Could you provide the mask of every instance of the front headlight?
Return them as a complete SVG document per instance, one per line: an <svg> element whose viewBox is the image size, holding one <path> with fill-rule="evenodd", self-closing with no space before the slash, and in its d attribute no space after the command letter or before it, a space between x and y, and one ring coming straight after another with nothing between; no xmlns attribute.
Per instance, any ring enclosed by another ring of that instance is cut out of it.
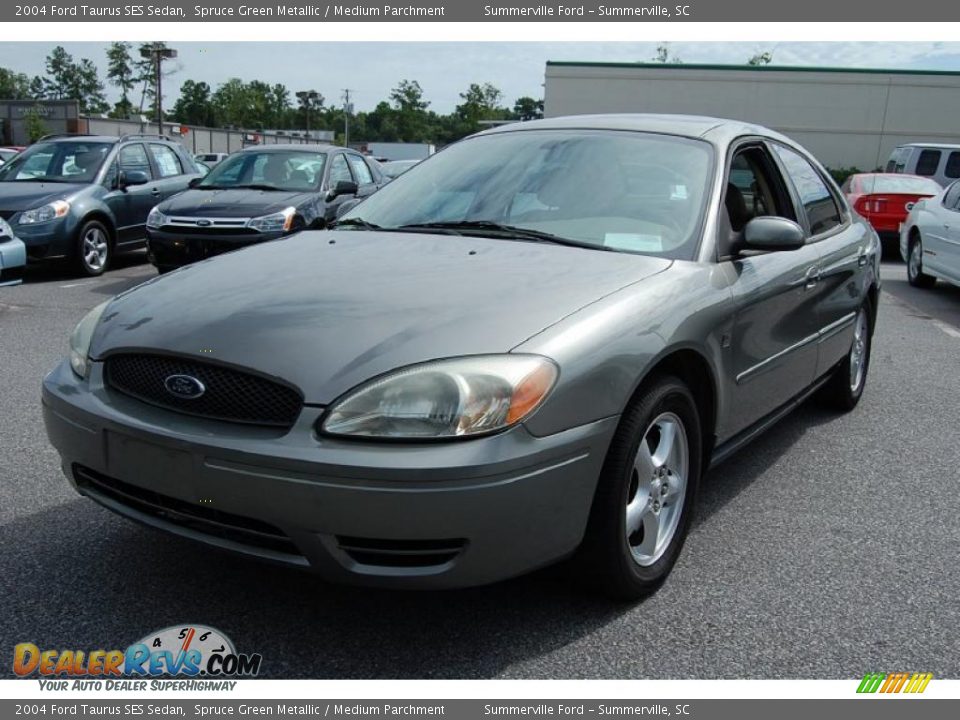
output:
<svg viewBox="0 0 960 720"><path fill-rule="evenodd" d="M92 309L80 322L76 327L70 337L70 365L73 371L81 378L86 378L89 370L89 364L88 355L93 333L106 307L112 301L108 300Z"/></svg>
<svg viewBox="0 0 960 720"><path fill-rule="evenodd" d="M156 229L161 227L168 223L168 217L158 209L158 206L151 209L146 222L147 227Z"/></svg>
<svg viewBox="0 0 960 720"><path fill-rule="evenodd" d="M67 201L61 200L56 200L44 206L23 212L18 219L19 224L37 224L46 222L63 217L70 211L70 205Z"/></svg>
<svg viewBox="0 0 960 720"><path fill-rule="evenodd" d="M434 361L398 370L357 388L333 406L320 427L323 432L335 435L376 438L413 439L470 437L504 429L521 421L538 408L557 381L558 367L547 358L530 355L489 355Z"/></svg>
<svg viewBox="0 0 960 720"><path fill-rule="evenodd" d="M292 227L294 218L296 211L296 207L288 207L279 212L251 219L247 222L247 227L262 232L268 232L289 231Z"/></svg>

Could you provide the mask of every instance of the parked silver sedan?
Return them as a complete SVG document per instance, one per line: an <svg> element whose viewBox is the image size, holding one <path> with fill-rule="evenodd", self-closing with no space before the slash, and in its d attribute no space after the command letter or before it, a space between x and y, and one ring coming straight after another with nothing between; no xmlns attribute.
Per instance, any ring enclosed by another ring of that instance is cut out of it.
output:
<svg viewBox="0 0 960 720"><path fill-rule="evenodd" d="M912 208L902 228L900 240L900 253L907 265L909 282L912 286L927 288L933 287L937 278L960 285L960 181L955 181L935 196L918 201Z"/></svg>
<svg viewBox="0 0 960 720"><path fill-rule="evenodd" d="M657 588L676 562L693 517L699 482L709 466L724 460L815 392L840 411L856 407L866 384L879 287L879 238L855 213L821 166L791 140L758 126L700 117L611 115L544 120L495 128L451 146L405 173L347 213L332 231L310 232L206 261L143 284L90 311L71 337L69 357L43 380L43 417L68 479L80 493L131 519L221 548L316 571L333 580L397 587L439 588L490 583L568 558L590 585L620 597L638 597Z"/></svg>

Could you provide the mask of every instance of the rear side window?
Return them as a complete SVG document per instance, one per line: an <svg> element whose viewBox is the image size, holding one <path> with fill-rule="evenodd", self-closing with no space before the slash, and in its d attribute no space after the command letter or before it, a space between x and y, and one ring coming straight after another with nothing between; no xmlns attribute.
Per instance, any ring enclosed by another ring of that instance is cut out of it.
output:
<svg viewBox="0 0 960 720"><path fill-rule="evenodd" d="M799 196L810 224L810 233L815 236L824 233L841 224L843 220L835 200L824 180L813 166L804 158L793 150L780 145L775 145L776 150Z"/></svg>
<svg viewBox="0 0 960 720"><path fill-rule="evenodd" d="M954 151L949 154L946 165L945 172L945 176L952 179L955 178L960 178L960 151Z"/></svg>
<svg viewBox="0 0 960 720"><path fill-rule="evenodd" d="M940 162L941 154L940 150L925 149L921 151L917 161L915 174L923 176L931 176L935 175Z"/></svg>
<svg viewBox="0 0 960 720"><path fill-rule="evenodd" d="M958 199L960 199L960 181L959 181L952 184L944 196L942 203L945 208L953 210L958 210Z"/></svg>
<svg viewBox="0 0 960 720"><path fill-rule="evenodd" d="M170 148L166 146L157 144L151 144L150 149L156 163L161 178L176 176L183 173L179 159L174 151Z"/></svg>

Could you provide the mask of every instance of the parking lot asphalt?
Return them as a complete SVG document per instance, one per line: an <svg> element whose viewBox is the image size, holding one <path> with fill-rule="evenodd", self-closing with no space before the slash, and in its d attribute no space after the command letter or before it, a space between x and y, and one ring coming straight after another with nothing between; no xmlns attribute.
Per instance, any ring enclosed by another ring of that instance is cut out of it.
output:
<svg viewBox="0 0 960 720"><path fill-rule="evenodd" d="M696 523L675 571L659 593L638 604L614 604L571 585L562 566L490 587L450 592L401 593L333 586L301 573L243 560L138 526L73 494L60 472L57 455L47 444L39 410L39 380L65 353L68 334L87 309L154 274L135 257L98 279L78 280L53 272L31 272L24 286L0 290L0 486L0 672L9 674L14 643L31 641L43 648L122 648L156 629L185 622L212 625L227 634L241 652L260 652L265 676L297 678L860 678L865 672L928 671L939 677L960 677L956 627L960 626L960 470L960 382L960 289L941 284L922 292L907 286L902 264L886 263L872 363L864 398L853 414L837 415L810 402L706 477Z"/></svg>

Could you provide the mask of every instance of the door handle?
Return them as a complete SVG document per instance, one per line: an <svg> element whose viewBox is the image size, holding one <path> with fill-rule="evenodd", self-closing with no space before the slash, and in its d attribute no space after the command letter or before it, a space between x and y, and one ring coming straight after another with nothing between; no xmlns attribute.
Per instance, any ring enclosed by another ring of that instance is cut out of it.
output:
<svg viewBox="0 0 960 720"><path fill-rule="evenodd" d="M820 276L820 269L816 265L807 270L805 277L805 289L812 289L818 283Z"/></svg>

